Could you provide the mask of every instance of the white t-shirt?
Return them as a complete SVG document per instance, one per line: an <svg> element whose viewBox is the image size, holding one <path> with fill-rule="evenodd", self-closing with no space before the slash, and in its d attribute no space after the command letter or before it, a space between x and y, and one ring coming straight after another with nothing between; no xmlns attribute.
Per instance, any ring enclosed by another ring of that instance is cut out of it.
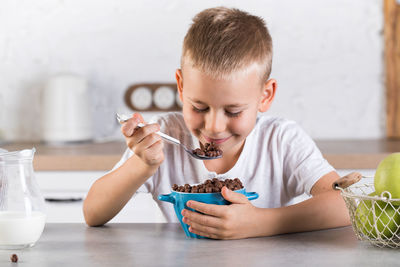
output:
<svg viewBox="0 0 400 267"><path fill-rule="evenodd" d="M235 165L227 173L219 174L207 170L202 161L193 158L181 148L164 141L164 161L154 175L150 178L139 188L138 192L150 192L166 218L168 222L178 222L172 204L158 200L158 194L169 194L173 184L181 185L202 183L207 179L216 177L221 179L234 178L239 178L245 187L247 192L255 192L259 193L259 198L251 201L254 206L265 208L275 208L290 205L293 198L304 193L310 194L311 188L317 180L334 169L324 158L312 139L294 122L289 120L264 115L258 117L254 128L246 139L244 147ZM185 124L181 113L169 113L165 115L155 117L152 121L160 124L161 131L179 140L190 148L199 148L199 140L191 134ZM114 168L115 169L124 163L134 153L128 148Z"/></svg>

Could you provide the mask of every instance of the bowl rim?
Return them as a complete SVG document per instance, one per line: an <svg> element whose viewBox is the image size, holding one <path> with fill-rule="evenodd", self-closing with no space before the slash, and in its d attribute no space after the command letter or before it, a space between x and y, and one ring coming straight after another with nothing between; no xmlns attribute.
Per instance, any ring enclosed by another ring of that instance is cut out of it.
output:
<svg viewBox="0 0 400 267"><path fill-rule="evenodd" d="M205 195L209 194L207 195L217 194L221 194L221 192L204 193L198 193L184 192L180 192L173 190L171 190L171 193L184 194L188 194L192 195L197 194ZM243 188L232 191L235 192L243 190L245 191L245 187L243 187Z"/></svg>

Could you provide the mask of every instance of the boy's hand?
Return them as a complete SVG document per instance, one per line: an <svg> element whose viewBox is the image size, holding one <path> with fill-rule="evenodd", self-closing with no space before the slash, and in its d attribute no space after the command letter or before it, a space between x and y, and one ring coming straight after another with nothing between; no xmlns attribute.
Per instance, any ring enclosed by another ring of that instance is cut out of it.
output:
<svg viewBox="0 0 400 267"><path fill-rule="evenodd" d="M157 124L149 124L144 126L138 129L137 127L139 123L145 123L141 115L136 112L130 119L121 126L121 130L125 138L127 146L147 165L155 171L164 160L163 146L163 142L160 136L156 132L160 130L160 126Z"/></svg>
<svg viewBox="0 0 400 267"><path fill-rule="evenodd" d="M204 214L191 211L186 209L182 210L183 222L190 225L189 231L199 235L215 239L236 239L254 236L253 231L257 228L255 227L256 221L255 216L257 208L251 204L247 197L242 194L234 192L224 186L221 191L222 194L225 199L232 203L231 205L221 205L207 204L191 200L186 203L188 207L189 207Z"/></svg>

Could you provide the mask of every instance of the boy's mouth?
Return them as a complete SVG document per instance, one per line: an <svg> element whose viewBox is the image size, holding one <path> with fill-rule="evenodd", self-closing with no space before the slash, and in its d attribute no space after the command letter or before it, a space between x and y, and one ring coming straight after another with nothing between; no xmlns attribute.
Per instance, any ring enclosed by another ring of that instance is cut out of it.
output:
<svg viewBox="0 0 400 267"><path fill-rule="evenodd" d="M218 139L211 138L206 136L203 137L207 140L205 141L209 143L213 142L217 145L221 144L228 140L230 137Z"/></svg>

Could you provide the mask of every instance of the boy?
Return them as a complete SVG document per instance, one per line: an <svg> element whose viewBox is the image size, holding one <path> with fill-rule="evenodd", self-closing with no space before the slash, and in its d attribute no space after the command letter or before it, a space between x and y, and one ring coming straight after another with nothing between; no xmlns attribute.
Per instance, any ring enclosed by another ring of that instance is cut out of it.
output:
<svg viewBox="0 0 400 267"><path fill-rule="evenodd" d="M313 141L292 121L266 116L257 116L259 112L267 112L274 98L277 85L276 80L269 78L272 59L272 41L263 20L240 10L220 7L204 10L196 16L184 40L180 69L175 72L180 99L183 104L182 113L171 113L157 118L155 123L135 130L136 125L144 120L137 113L120 128L126 139L128 148L121 160L112 171L94 183L84 202L84 215L88 226L102 225L114 217L137 191L151 192L168 221L177 221L172 204L157 201L158 194L169 193L173 184L195 184L214 177L222 179L239 177L247 191L257 191L261 197L251 203L244 195L231 191L225 187L221 190L223 197L233 204L219 206L190 201L186 205L202 213L183 210L183 221L190 226L190 232L215 239L235 239L321 229L349 225L349 218L344 202L338 193L332 189L331 184L340 177L324 159ZM223 158L203 161L192 158L179 147L166 143L155 133L160 130L176 138L193 148L205 143L215 142L223 151ZM293 198L305 192L313 196L309 199L294 205L290 205Z"/></svg>

